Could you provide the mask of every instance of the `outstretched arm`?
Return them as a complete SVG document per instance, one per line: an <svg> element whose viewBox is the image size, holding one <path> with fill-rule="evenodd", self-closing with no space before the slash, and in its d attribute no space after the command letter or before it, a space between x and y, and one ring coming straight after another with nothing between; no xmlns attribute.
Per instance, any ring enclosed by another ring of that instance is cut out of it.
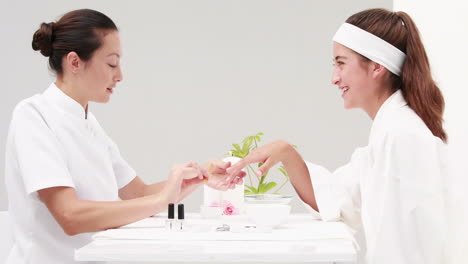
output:
<svg viewBox="0 0 468 264"><path fill-rule="evenodd" d="M256 173L259 178L266 173L270 168L280 162L283 164L290 178L292 184L301 199L318 212L318 209L313 188L308 169L299 153L288 143L282 140L277 140L254 150L243 159L226 170L230 176L225 180L228 182L235 178L235 175L246 166L252 163L263 163Z"/></svg>

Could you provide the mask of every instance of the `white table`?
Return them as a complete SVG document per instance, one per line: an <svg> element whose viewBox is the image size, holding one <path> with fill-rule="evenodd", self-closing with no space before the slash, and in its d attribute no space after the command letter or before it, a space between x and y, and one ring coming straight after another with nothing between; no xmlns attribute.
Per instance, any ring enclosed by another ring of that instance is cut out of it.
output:
<svg viewBox="0 0 468 264"><path fill-rule="evenodd" d="M219 220L201 219L199 215L189 214L187 218L188 231L182 232L173 232L163 229L165 217L161 216L146 219L123 228L110 230L96 234L93 241L82 248L75 251L75 259L79 261L103 261L132 263L143 262L162 263L175 262L206 263L308 263L356 263L356 251L352 237L348 229L342 222L323 222L315 220L309 215L291 215L286 223L270 232L264 232L254 228L245 229L245 225L251 225L246 216L224 216ZM231 231L227 232L214 231L215 227L227 224L231 226Z"/></svg>

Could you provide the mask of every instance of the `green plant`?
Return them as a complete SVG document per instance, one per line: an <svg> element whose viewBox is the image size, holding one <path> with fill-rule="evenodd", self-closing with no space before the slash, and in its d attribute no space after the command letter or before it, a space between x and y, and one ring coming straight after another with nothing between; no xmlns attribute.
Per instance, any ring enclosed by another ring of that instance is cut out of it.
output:
<svg viewBox="0 0 468 264"><path fill-rule="evenodd" d="M268 171L260 177L256 177L255 170L252 166L255 166L251 164L246 166L246 171L249 181L249 185L245 184L244 194L263 194L268 192L276 187L277 183L273 181L267 182L266 178L270 171ZM264 134L260 132L254 135L244 138L241 144L232 144L233 148L229 151L228 155L229 155L243 159L252 151L259 147L259 143L261 140L261 138ZM277 188L272 192L277 195L281 189L289 182L289 177L284 167L280 165L277 169L285 178L284 182ZM257 178L257 184L255 187L252 178ZM259 166L258 167L262 166L262 162L255 165Z"/></svg>

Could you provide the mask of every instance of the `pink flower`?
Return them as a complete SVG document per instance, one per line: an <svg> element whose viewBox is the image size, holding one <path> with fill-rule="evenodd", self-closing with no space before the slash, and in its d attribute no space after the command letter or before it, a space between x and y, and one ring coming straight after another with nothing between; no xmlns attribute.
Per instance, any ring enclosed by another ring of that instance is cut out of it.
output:
<svg viewBox="0 0 468 264"><path fill-rule="evenodd" d="M217 202L213 202L208 206L213 207L222 207L223 209L223 215L238 215L239 213L239 209L234 206L230 201L225 200L223 201L222 201L221 205Z"/></svg>

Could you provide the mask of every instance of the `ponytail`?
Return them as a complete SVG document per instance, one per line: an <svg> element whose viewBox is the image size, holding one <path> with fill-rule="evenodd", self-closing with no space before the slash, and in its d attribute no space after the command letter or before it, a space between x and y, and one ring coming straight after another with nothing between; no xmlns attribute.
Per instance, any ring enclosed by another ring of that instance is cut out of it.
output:
<svg viewBox="0 0 468 264"><path fill-rule="evenodd" d="M432 78L428 58L420 37L417 27L407 13L401 11L396 13L403 22L407 30L406 52L407 56L404 64L402 70L401 78L402 92L408 104L421 118L435 136L439 137L442 141L447 142L447 135L443 128L443 113L445 104L443 96L440 90Z"/></svg>

